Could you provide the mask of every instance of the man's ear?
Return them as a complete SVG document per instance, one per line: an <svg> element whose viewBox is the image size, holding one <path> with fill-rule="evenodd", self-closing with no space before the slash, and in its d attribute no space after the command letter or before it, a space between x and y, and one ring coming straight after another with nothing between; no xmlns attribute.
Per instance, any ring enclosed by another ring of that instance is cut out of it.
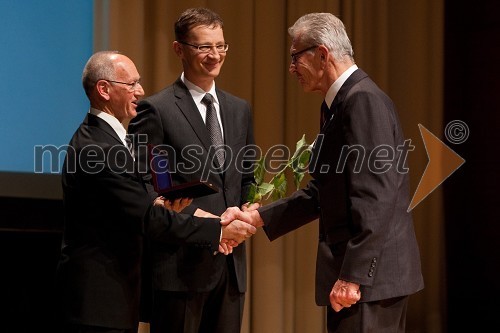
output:
<svg viewBox="0 0 500 333"><path fill-rule="evenodd" d="M103 80L101 80L96 83L96 88L98 95L106 101L110 99L109 92L110 86L107 81Z"/></svg>
<svg viewBox="0 0 500 333"><path fill-rule="evenodd" d="M320 57L322 61L327 61L329 52L325 45L320 45L319 47L318 45L318 50L320 53Z"/></svg>
<svg viewBox="0 0 500 333"><path fill-rule="evenodd" d="M179 41L174 41L172 46L174 51L179 58L181 58L183 53L183 49L181 43L177 42Z"/></svg>

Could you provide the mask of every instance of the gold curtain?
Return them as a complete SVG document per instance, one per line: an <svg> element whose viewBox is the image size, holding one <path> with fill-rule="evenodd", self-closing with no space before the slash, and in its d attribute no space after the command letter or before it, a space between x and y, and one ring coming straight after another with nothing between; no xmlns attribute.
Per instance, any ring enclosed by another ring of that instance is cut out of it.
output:
<svg viewBox="0 0 500 333"><path fill-rule="evenodd" d="M230 47L223 70L216 83L219 87L248 100L252 106L256 140L264 152L274 144L285 144L293 150L297 140L304 134L310 143L318 132L320 96L304 93L294 78L288 74L290 42L286 30L301 15L311 12L332 12L343 20L353 44L356 62L391 96L398 108L406 137L411 139L416 148L409 156L412 190L415 190L428 159L416 124L422 124L438 136L441 132L443 113L442 97L443 85L443 0L372 0L275 0L271 1L193 0L95 0L95 50L112 49L120 50L136 63L147 95L153 94L174 81L181 74L181 66L172 49L174 22L181 12L190 7L204 6L218 12L224 20L224 35ZM324 310L314 304L314 282L317 236L317 221L271 243L261 231L248 242L248 267L249 287L245 305L243 333L301 333L326 332ZM422 263L426 289L410 298L407 327L410 332L442 332L445 311L443 207L441 191L437 190L413 210L413 214L422 257ZM142 332L148 332L147 325L140 328Z"/></svg>

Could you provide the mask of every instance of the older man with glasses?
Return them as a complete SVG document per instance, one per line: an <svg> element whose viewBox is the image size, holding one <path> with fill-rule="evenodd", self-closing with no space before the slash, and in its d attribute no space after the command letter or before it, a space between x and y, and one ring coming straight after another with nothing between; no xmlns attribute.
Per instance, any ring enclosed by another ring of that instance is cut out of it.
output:
<svg viewBox="0 0 500 333"><path fill-rule="evenodd" d="M218 218L200 218L176 213L165 209L181 210L190 202L178 199L164 207L153 204L137 172L133 154L128 148L126 131L123 124L136 116L137 103L145 93L139 82L140 76L132 60L116 51L102 51L94 54L85 65L82 77L83 85L90 103L90 109L70 141L62 173L62 183L64 199L64 229L60 259L57 272L58 308L58 321L61 325L61 330L54 328L53 332L74 333L136 333L138 328L140 293L142 275L143 243L145 237L165 246L181 244L195 248L206 248L213 252L218 250L221 237L240 243L256 231L243 222L231 227L221 226Z"/></svg>
<svg viewBox="0 0 500 333"><path fill-rule="evenodd" d="M326 307L328 333L405 332L406 315L408 296L424 288L419 251L411 214L407 211L409 204L409 173L400 172L394 163L387 169L388 161L397 161L401 158L405 141L395 106L388 96L355 64L351 44L343 24L337 17L329 13L313 13L302 16L288 30L292 39L290 73L296 76L304 91L320 93L324 100L321 107L320 134L313 148L316 169L310 170L312 179L305 188L295 192L292 196L244 213L234 209L222 218L227 221L236 216L264 229L269 239L274 240L306 224L319 218L319 234L316 276L316 304Z"/></svg>

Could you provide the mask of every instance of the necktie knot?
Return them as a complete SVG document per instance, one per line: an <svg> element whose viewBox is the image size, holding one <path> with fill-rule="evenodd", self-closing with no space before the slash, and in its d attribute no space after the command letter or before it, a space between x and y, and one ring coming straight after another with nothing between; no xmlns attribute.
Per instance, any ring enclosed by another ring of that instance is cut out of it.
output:
<svg viewBox="0 0 500 333"><path fill-rule="evenodd" d="M213 104L214 100L213 96L209 93L206 93L202 99L202 103L206 105L207 107L211 104Z"/></svg>

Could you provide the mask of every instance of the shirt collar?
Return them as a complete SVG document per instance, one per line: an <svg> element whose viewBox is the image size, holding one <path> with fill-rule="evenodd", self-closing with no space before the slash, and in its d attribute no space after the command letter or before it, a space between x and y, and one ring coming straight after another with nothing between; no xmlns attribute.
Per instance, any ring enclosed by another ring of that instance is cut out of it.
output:
<svg viewBox="0 0 500 333"><path fill-rule="evenodd" d="M90 113L100 118L110 125L122 141L126 145L125 143L126 131L122 123L120 123L118 119L111 115L107 113L97 109L91 107L89 111L89 113Z"/></svg>
<svg viewBox="0 0 500 333"><path fill-rule="evenodd" d="M184 84L185 84L194 100L197 104L201 103L201 101L205 94L209 93L213 96L215 104L219 104L218 99L216 92L215 85L215 80L213 83L211 89L207 92L206 92L201 88L188 80L184 75L184 71L181 75L181 79Z"/></svg>
<svg viewBox="0 0 500 333"><path fill-rule="evenodd" d="M330 87L325 97L325 101L328 107L330 108L337 94L342 86L354 71L358 69L358 65L354 64L345 71L339 77Z"/></svg>

